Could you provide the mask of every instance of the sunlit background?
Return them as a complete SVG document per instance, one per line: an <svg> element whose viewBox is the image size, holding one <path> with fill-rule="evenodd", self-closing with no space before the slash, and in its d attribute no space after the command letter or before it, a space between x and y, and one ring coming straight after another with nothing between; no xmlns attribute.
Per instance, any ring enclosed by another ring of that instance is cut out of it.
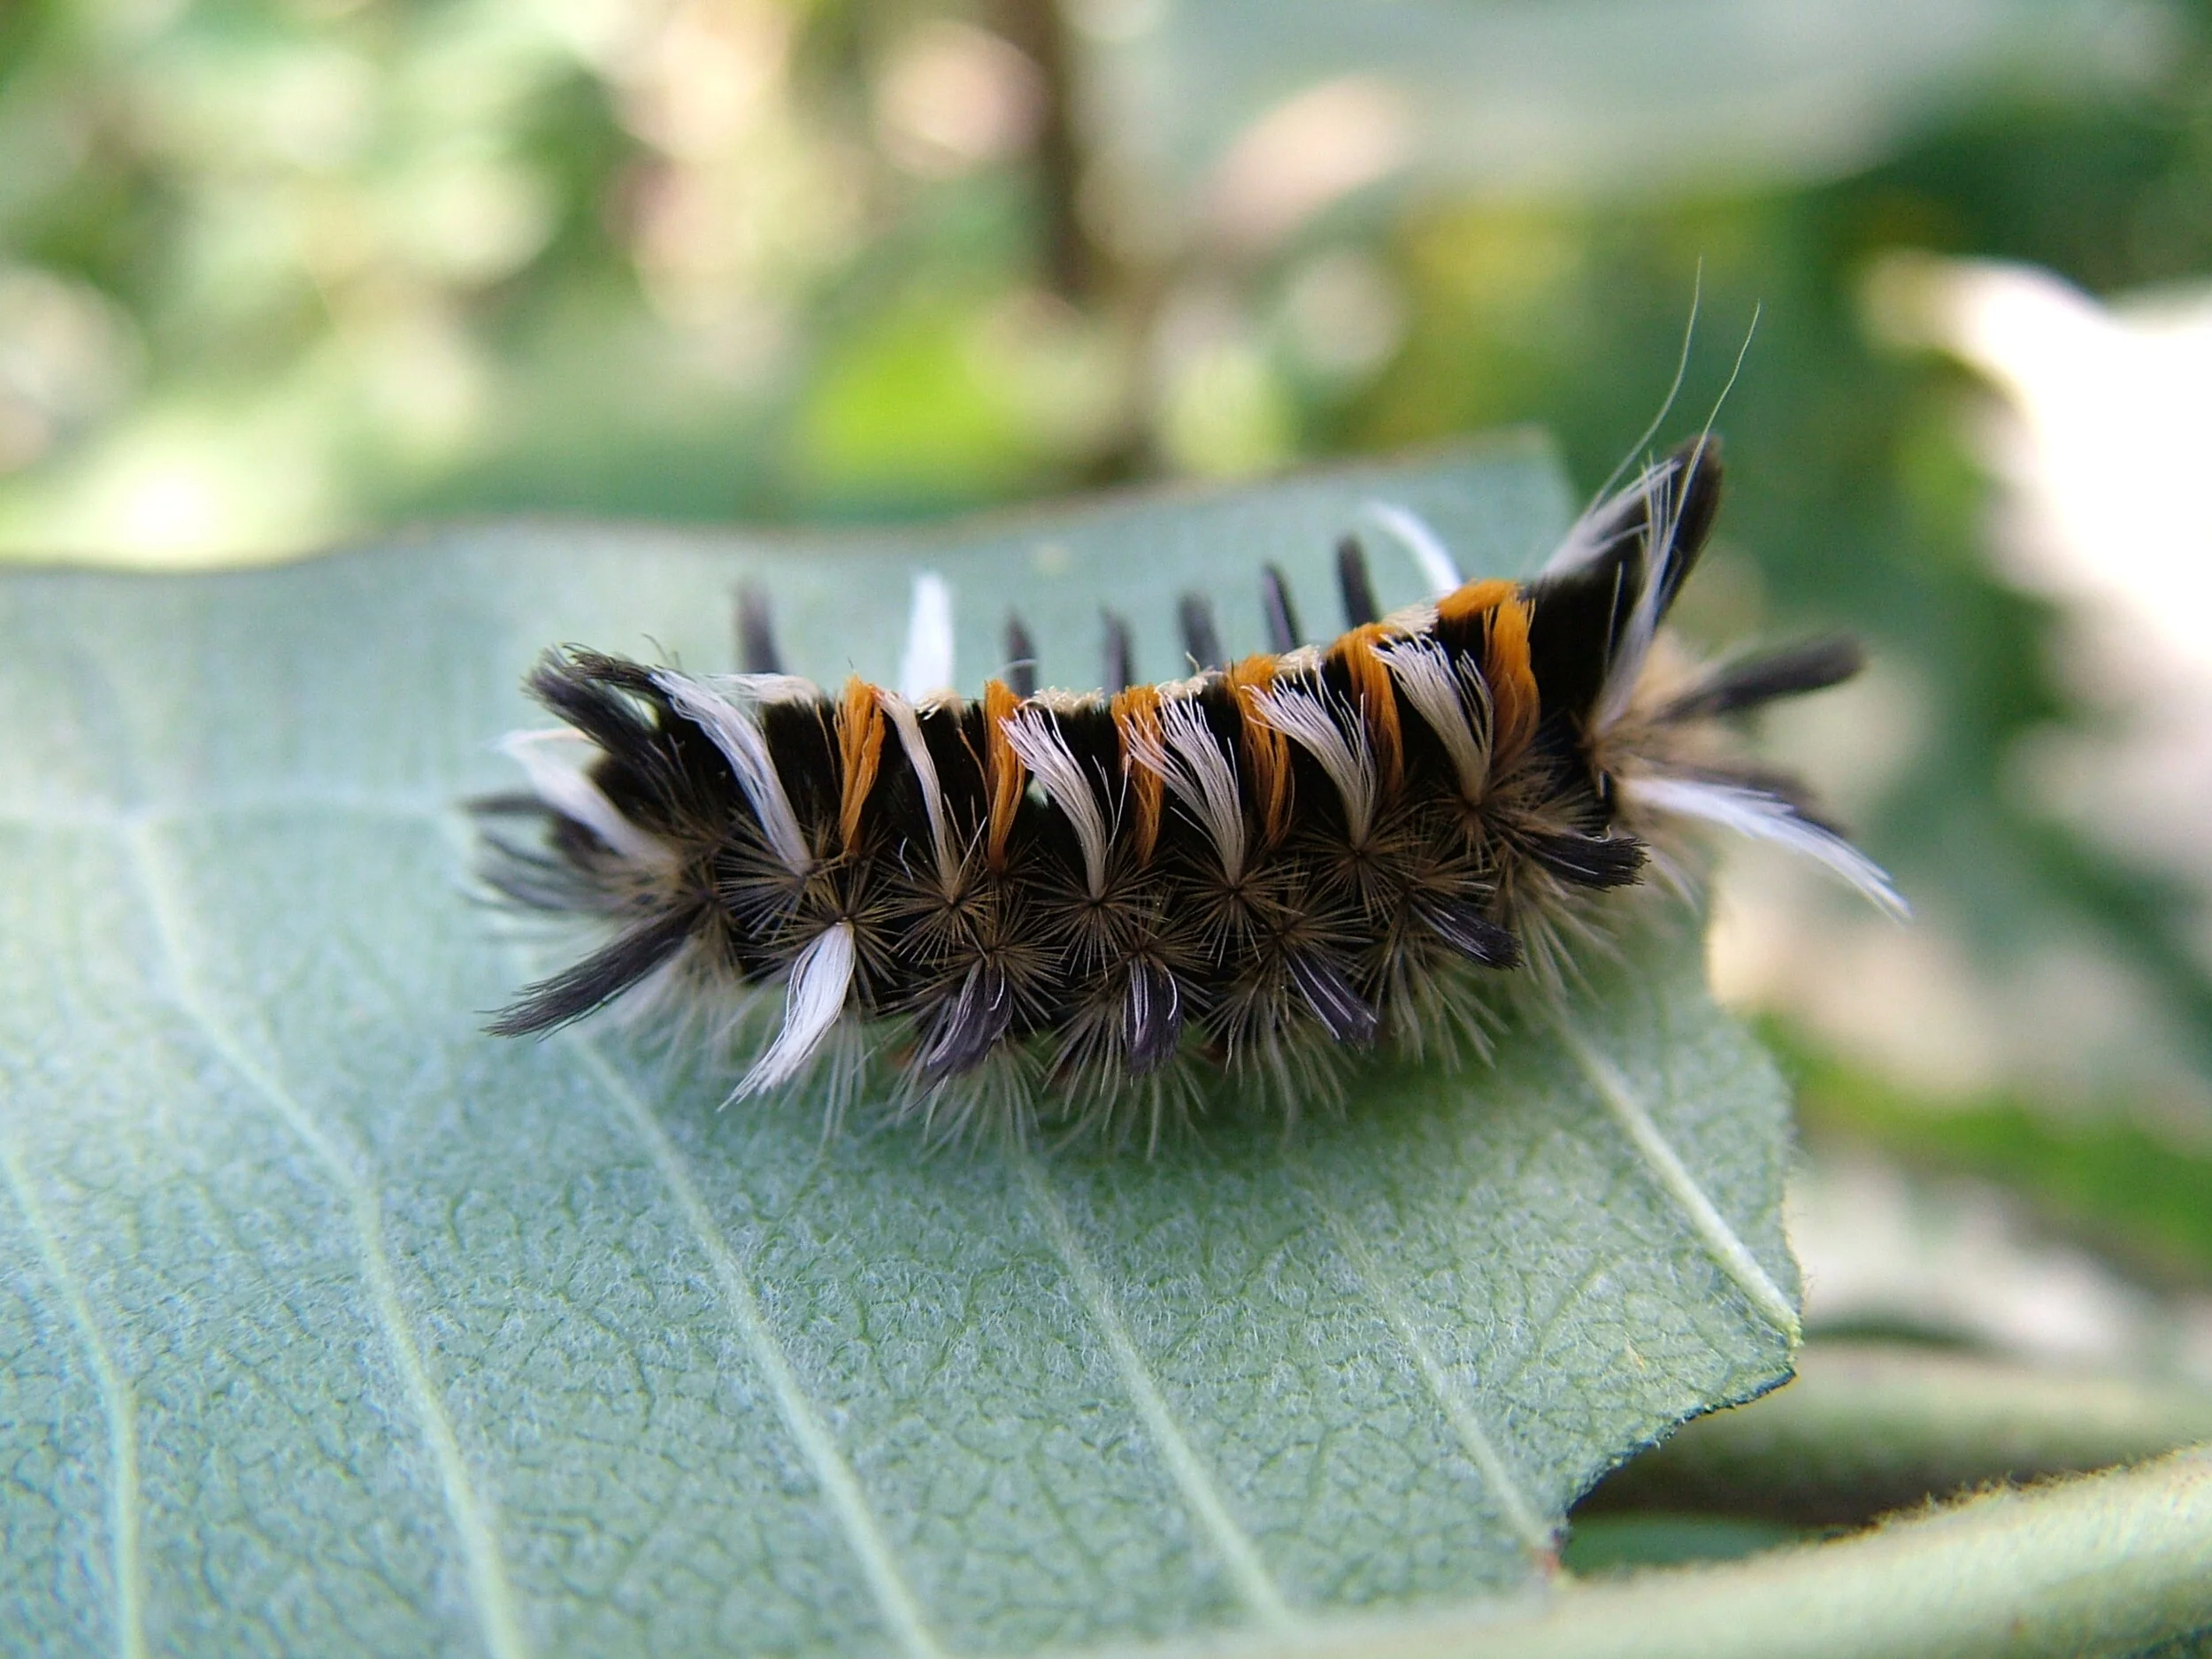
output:
<svg viewBox="0 0 2212 1659"><path fill-rule="evenodd" d="M1548 427L1584 488L1607 475L1660 404L1701 276L1701 330L1675 429L1702 419L1759 311L1757 334L1723 417L1740 484L1684 626L1714 641L1847 624L1875 648L1861 683L1771 720L1770 733L1900 876L1921 918L1901 930L1770 861L1732 862L1717 907L1716 980L1764 1024L1801 1083L1809 1149L1797 1205L1817 1326L1904 1330L2032 1356L2212 1379L2212 12L2111 0L1566 0L1541 5L1455 0L20 0L0 9L0 556L172 565L287 557L427 517L550 511L692 520L821 523L933 515L1129 480L1244 475L1526 421Z"/></svg>

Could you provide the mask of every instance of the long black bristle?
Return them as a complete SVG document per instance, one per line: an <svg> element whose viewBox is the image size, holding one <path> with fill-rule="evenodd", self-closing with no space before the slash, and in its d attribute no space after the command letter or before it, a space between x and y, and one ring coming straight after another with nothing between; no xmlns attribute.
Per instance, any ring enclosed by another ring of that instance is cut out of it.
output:
<svg viewBox="0 0 2212 1659"><path fill-rule="evenodd" d="M1000 969L985 961L972 967L957 993L941 1006L931 1022L916 1060L917 1073L926 1081L933 1081L970 1071L981 1063L1012 1023L1013 996Z"/></svg>
<svg viewBox="0 0 2212 1659"><path fill-rule="evenodd" d="M1103 640L1102 686L1110 695L1136 684L1130 633L1125 620L1111 611L1102 611Z"/></svg>
<svg viewBox="0 0 2212 1659"><path fill-rule="evenodd" d="M1007 660L1007 683L1018 697L1026 699L1035 695L1037 685L1035 648L1029 634L1018 615L1010 612L1006 625L1005 643Z"/></svg>
<svg viewBox="0 0 2212 1659"><path fill-rule="evenodd" d="M1131 1076L1144 1076L1156 1070L1175 1054L1183 1026L1181 999L1172 975L1141 956L1132 964L1125 1005L1125 1064Z"/></svg>
<svg viewBox="0 0 2212 1659"><path fill-rule="evenodd" d="M1672 511L1671 553L1660 594L1660 615L1664 615L1693 571L1708 541L1718 511L1725 476L1719 438L1708 434L1678 446L1671 457L1675 468L1667 494Z"/></svg>
<svg viewBox="0 0 2212 1659"><path fill-rule="evenodd" d="M1772 701L1822 690L1852 679L1863 667L1864 655L1859 642L1850 636L1838 635L1819 638L1720 664L1665 706L1657 718L1665 722L1712 718L1753 709Z"/></svg>
<svg viewBox="0 0 2212 1659"><path fill-rule="evenodd" d="M1289 956L1286 964L1289 977L1317 1018L1335 1041L1360 1047L1373 1041L1380 1023L1376 1010L1362 999L1341 971L1332 961L1317 955L1301 952Z"/></svg>
<svg viewBox="0 0 2212 1659"><path fill-rule="evenodd" d="M1504 970L1518 966L1523 958L1519 940L1510 931L1489 920L1470 905L1431 898L1417 904L1418 913L1432 932L1464 956L1482 965Z"/></svg>
<svg viewBox="0 0 2212 1659"><path fill-rule="evenodd" d="M595 953L558 973L527 987L518 1001L501 1011L485 1029L493 1035L515 1036L540 1033L580 1018L621 995L670 959L688 938L700 913L695 908L672 910L624 933Z"/></svg>
<svg viewBox="0 0 2212 1659"><path fill-rule="evenodd" d="M1380 614L1363 547L1356 538L1347 535L1337 548L1336 568L1348 631L1376 622Z"/></svg>
<svg viewBox="0 0 2212 1659"><path fill-rule="evenodd" d="M1300 631L1290 595L1287 580L1279 567L1271 564L1263 566L1261 580L1263 609L1271 650L1279 656L1294 651L1300 641Z"/></svg>
<svg viewBox="0 0 2212 1659"><path fill-rule="evenodd" d="M738 595L737 625L738 657L742 672L757 674L779 674L784 672L774 634L772 611L765 590L749 582L740 588Z"/></svg>
<svg viewBox="0 0 2212 1659"><path fill-rule="evenodd" d="M1179 602L1179 620L1187 656L1198 671L1224 667L1226 663L1210 603L1202 595L1186 594Z"/></svg>
<svg viewBox="0 0 2212 1659"><path fill-rule="evenodd" d="M1627 886L1636 881L1648 857L1643 843L1627 835L1596 837L1572 833L1531 834L1524 837L1525 850L1555 874L1578 886L1604 889Z"/></svg>

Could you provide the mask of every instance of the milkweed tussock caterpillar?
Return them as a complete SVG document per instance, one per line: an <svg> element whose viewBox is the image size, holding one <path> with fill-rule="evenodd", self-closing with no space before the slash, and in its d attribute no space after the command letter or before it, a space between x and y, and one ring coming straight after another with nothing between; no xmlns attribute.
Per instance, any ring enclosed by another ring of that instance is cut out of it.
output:
<svg viewBox="0 0 2212 1659"><path fill-rule="evenodd" d="M1533 580L1459 582L1447 555L1409 514L1394 522L1444 590L1432 602L1379 618L1363 555L1348 541L1338 561L1348 630L1326 646L1301 645L1288 586L1271 566L1262 584L1271 653L1227 663L1203 601L1182 601L1184 641L1199 672L1168 685L1132 684L1127 628L1107 618L1108 693L1038 692L1019 620L1008 629L1012 671L977 699L900 694L853 679L833 693L783 673L764 600L741 602L741 675L701 678L572 646L548 651L526 687L565 725L507 740L533 791L479 804L489 817L537 820L534 844L492 835L486 877L510 901L598 922L610 936L591 956L527 987L491 1027L504 1035L547 1032L630 994L755 1041L732 1099L823 1080L834 1114L875 1067L889 1070L892 1099L941 1132L1059 1126L1156 1136L1218 1072L1251 1081L1289 1110L1334 1095L1354 1053L1377 1046L1481 1057L1515 995L1556 999L1578 951L1602 948L1624 918L1623 889L1671 869L1684 824L1711 823L1803 853L1893 911L1903 906L1881 872L1816 815L1796 789L1739 758L1724 717L1843 680L1859 665L1855 647L1835 640L1696 666L1658 632L1709 532L1722 487L1717 442L1699 438L1587 511ZM919 580L909 685L949 678L949 607L941 584Z"/></svg>

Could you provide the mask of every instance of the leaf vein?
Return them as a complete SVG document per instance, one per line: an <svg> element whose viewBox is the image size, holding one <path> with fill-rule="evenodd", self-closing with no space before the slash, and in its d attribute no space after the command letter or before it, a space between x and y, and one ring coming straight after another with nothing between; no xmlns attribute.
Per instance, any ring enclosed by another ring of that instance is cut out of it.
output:
<svg viewBox="0 0 2212 1659"><path fill-rule="evenodd" d="M1525 1552L1533 1562L1550 1563L1556 1562L1553 1528L1542 1520L1484 1425L1467 1388L1442 1363L1373 1253L1345 1217L1303 1182L1300 1188L1321 1217L1370 1296L1414 1360L1427 1387L1463 1448L1480 1472Z"/></svg>
<svg viewBox="0 0 2212 1659"><path fill-rule="evenodd" d="M619 1109L644 1145L709 1260L749 1353L767 1383L781 1417L810 1467L862 1567L883 1617L904 1651L914 1659L939 1659L941 1650L868 1503L855 1471L808 1397L742 1267L697 1188L680 1153L644 1101L587 1038L572 1029L565 1033L597 1083Z"/></svg>
<svg viewBox="0 0 2212 1659"><path fill-rule="evenodd" d="M1252 1539L1233 1517L1211 1475L1181 1432L1159 1387L1121 1319L1105 1280L1085 1248L1033 1155L1017 1154L1018 1170L1033 1206L1113 1356L1127 1394L1194 1517L1219 1552L1240 1594L1252 1612L1271 1629L1289 1632L1299 1625Z"/></svg>
<svg viewBox="0 0 2212 1659"><path fill-rule="evenodd" d="M1617 1068L1583 1036L1562 1021L1557 1028L1565 1045L1608 1111L1614 1117L1657 1185L1678 1205L1716 1262L1763 1317L1795 1343L1802 1338L1799 1312L1713 1203Z"/></svg>
<svg viewBox="0 0 2212 1659"><path fill-rule="evenodd" d="M117 1648L123 1659L142 1659L146 1651L139 1550L139 1480L134 1391L116 1363L94 1317L83 1286L61 1248L60 1240L37 1197L18 1148L12 1141L0 1145L0 1168L36 1245L42 1261L85 1346L108 1430L110 1447L109 1525L112 1540Z"/></svg>
<svg viewBox="0 0 2212 1659"><path fill-rule="evenodd" d="M518 1659L528 1651L488 1504L476 1491L452 1421L439 1396L404 1309L383 1236L380 1203L372 1185L349 1156L282 1082L249 1054L219 1018L196 979L176 882L160 848L154 821L133 818L120 833L142 887L180 1007L222 1063L245 1083L311 1152L343 1199L352 1227L365 1287L438 1471L445 1506L461 1545L472 1602L485 1645L496 1659Z"/></svg>

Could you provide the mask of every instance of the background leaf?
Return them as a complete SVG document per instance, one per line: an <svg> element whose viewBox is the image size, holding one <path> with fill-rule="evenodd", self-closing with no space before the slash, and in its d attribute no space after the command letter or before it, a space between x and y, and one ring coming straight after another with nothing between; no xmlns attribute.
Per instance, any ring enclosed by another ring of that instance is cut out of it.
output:
<svg viewBox="0 0 2212 1659"><path fill-rule="evenodd" d="M469 902L461 797L509 782L488 740L528 716L514 683L541 645L570 638L721 669L732 584L751 572L774 590L793 666L823 679L894 668L910 573L925 557L959 594L964 680L980 678L1004 603L1029 617L1049 680L1091 684L1100 601L1135 617L1147 674L1173 670L1166 619L1179 586L1217 589L1232 648L1257 644L1256 565L1279 559L1321 626L1329 546L1379 495L1421 511L1478 570L1526 570L1568 514L1555 467L1525 442L1454 458L987 525L918 547L886 539L814 550L649 530L509 525L457 530L267 572L180 578L19 572L0 585L0 1422L6 1423L0 1604L24 1646L191 1651L1008 1651L1296 1624L1336 1609L1469 1602L1540 1580L1566 1504L1605 1468L1688 1414L1770 1387L1787 1369L1796 1279L1778 1222L1786 1109L1768 1062L1705 998L1688 920L1654 924L1594 984L1578 1017L1586 1057L1517 1031L1494 1071L1374 1071L1344 1121L1216 1128L1153 1158L924 1154L911 1131L875 1126L827 1140L805 1112L714 1109L727 1083L597 1028L535 1045L485 1039L478 1023L536 964L505 921ZM1383 560L1385 599L1410 597L1413 572Z"/></svg>
<svg viewBox="0 0 2212 1659"><path fill-rule="evenodd" d="M1248 165L1264 159L1361 184L1408 173L1488 196L1632 198L1643 192L1762 184L1844 173L1887 150L1939 111L2003 93L2044 97L2141 80L2177 22L2156 4L2084 5L2074 0L1989 0L1934 11L1905 4L1799 5L1748 20L1724 0L1602 0L1509 12L1420 0L1383 7L1329 5L1326 0L1231 0L1204 7L1161 7L1142 28L1104 32L1099 45L1109 142L1132 164L1157 173L1164 191L1198 194L1209 171L1244 143ZM1295 155L1296 119L1254 139L1256 123L1303 93L1357 76L1362 96L1307 104L1302 124L1360 146L1348 156Z"/></svg>

